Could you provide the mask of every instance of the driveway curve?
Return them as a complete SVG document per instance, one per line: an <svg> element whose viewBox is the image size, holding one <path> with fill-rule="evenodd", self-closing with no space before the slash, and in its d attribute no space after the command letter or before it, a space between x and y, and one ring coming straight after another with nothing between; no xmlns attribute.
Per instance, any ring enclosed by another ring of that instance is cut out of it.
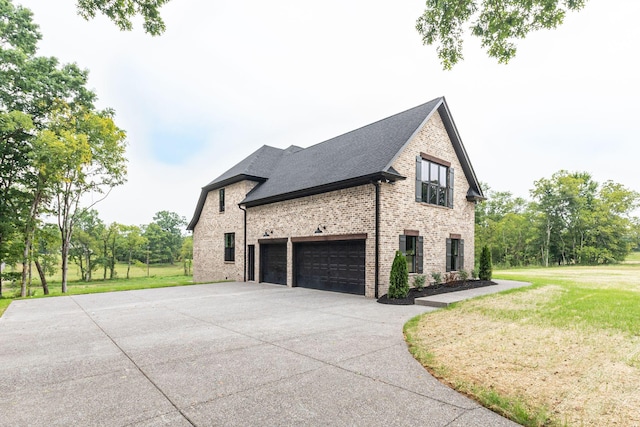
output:
<svg viewBox="0 0 640 427"><path fill-rule="evenodd" d="M409 318L432 309L425 306L384 306L364 297L267 284L223 283L216 284L41 299L14 301L0 320L0 426L102 425L107 426L305 426L516 426L508 421L439 383L412 358L403 339L402 326Z"/></svg>

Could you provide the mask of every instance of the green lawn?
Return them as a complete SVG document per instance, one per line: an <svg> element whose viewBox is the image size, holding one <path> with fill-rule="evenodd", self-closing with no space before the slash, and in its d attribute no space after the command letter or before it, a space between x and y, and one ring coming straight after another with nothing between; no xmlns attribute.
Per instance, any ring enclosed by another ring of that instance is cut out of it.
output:
<svg viewBox="0 0 640 427"><path fill-rule="evenodd" d="M640 251L636 252L633 252L629 255L625 261L625 264L636 263L640 263Z"/></svg>
<svg viewBox="0 0 640 427"><path fill-rule="evenodd" d="M0 317L2 317L2 315L11 302L13 300L11 299L6 299L2 298L1 300L0 298Z"/></svg>
<svg viewBox="0 0 640 427"><path fill-rule="evenodd" d="M633 253L624 263L612 266L531 268L494 271L494 278L532 282L534 286L460 303L449 309L426 314L409 322L404 328L412 353L432 372L443 381L472 396L485 405L524 425L640 425L640 390L637 386L640 381L640 253Z"/></svg>
<svg viewBox="0 0 640 427"><path fill-rule="evenodd" d="M184 275L183 266L178 262L173 265L169 264L151 264L149 267L149 276L165 276ZM147 277L147 265L140 263L131 266L129 274L130 278L138 278ZM69 265L68 278L69 281L78 281L81 277L79 267L74 264ZM126 278L127 265L123 263L117 263L115 269L117 278L121 279ZM61 282L61 270L59 267L53 276L47 276L48 281ZM104 274L103 269L100 268L92 272L92 280L99 280L103 278ZM33 272L35 282L40 283L35 268ZM107 279L109 276L109 271L107 271Z"/></svg>
<svg viewBox="0 0 640 427"><path fill-rule="evenodd" d="M535 286L558 285L564 289L556 297L525 311L490 309L492 317L514 320L522 320L526 318L528 322L537 322L563 328L574 327L609 329L631 334L638 333L640 329L640 265L627 269L623 275L618 267L573 267L508 271L495 271L494 278L532 282Z"/></svg>

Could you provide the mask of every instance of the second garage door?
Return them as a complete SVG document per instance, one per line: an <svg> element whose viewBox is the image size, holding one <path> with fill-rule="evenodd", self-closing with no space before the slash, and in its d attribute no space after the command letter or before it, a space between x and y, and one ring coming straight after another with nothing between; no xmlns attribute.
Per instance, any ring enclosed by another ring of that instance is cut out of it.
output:
<svg viewBox="0 0 640 427"><path fill-rule="evenodd" d="M302 287L364 295L365 291L365 240L348 240L343 241L296 243L294 247L295 258L294 263L295 285Z"/></svg>

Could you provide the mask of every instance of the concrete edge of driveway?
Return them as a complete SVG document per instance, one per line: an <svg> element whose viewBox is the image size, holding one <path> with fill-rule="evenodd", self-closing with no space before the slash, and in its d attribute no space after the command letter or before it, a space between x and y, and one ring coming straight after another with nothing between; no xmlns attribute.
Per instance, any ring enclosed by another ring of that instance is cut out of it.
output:
<svg viewBox="0 0 640 427"><path fill-rule="evenodd" d="M532 285L530 284L532 283L506 280L493 280L498 284L495 285L461 291L423 297L415 299L415 304L420 305L439 308L448 306L454 303L473 298L486 295L498 293L504 291Z"/></svg>

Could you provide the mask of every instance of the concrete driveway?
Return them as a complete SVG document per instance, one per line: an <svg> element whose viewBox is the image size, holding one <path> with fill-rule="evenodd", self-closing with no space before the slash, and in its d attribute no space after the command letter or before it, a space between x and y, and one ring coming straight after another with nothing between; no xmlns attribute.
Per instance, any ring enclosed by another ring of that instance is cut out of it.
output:
<svg viewBox="0 0 640 427"><path fill-rule="evenodd" d="M418 306L386 306L358 296L264 284L226 283L217 284L18 301L13 302L0 321L0 426L102 425L107 426L321 425L344 426L516 426L437 382L409 355L402 334L402 325L410 318L431 308Z"/></svg>

